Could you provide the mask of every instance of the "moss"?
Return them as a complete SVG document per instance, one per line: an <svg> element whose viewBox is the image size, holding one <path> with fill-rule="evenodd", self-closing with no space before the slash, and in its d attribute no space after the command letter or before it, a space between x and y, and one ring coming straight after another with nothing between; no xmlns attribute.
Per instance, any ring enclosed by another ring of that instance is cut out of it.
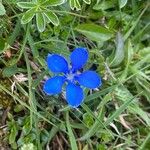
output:
<svg viewBox="0 0 150 150"><path fill-rule="evenodd" d="M5 92L0 89L0 107L7 108L7 107L12 105L13 99L12 97ZM0 78L0 84L9 90L11 89L11 83L9 79L7 78L3 78L1 75Z"/></svg>

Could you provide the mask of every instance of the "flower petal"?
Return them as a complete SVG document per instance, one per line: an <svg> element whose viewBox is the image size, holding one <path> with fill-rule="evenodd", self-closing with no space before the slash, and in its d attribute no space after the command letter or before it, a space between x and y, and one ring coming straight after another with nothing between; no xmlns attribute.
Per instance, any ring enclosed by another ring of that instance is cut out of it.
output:
<svg viewBox="0 0 150 150"><path fill-rule="evenodd" d="M68 83L67 87L66 88L66 98L68 103L71 107L75 107L74 108L79 106L83 100L84 96L83 91L81 87L72 83Z"/></svg>
<svg viewBox="0 0 150 150"><path fill-rule="evenodd" d="M82 48L77 48L72 52L70 57L72 65L73 70L77 70L82 68L86 63L88 59L88 52L86 48L84 48L80 47Z"/></svg>
<svg viewBox="0 0 150 150"><path fill-rule="evenodd" d="M48 79L45 83L43 87L43 91L47 94L49 95L54 94L59 94L61 92L62 88L63 85L65 81L65 77L61 76L55 76L55 77Z"/></svg>
<svg viewBox="0 0 150 150"><path fill-rule="evenodd" d="M52 72L57 73L59 73L64 72L64 73L68 72L68 64L64 57L61 56L56 54L51 54L53 55L49 54L48 53L47 62L48 67Z"/></svg>
<svg viewBox="0 0 150 150"><path fill-rule="evenodd" d="M85 86L85 87L93 89L99 87L97 86L101 86L102 83L101 80L100 76L95 72L93 71L86 71L84 72L77 77L77 81L78 81L80 85Z"/></svg>

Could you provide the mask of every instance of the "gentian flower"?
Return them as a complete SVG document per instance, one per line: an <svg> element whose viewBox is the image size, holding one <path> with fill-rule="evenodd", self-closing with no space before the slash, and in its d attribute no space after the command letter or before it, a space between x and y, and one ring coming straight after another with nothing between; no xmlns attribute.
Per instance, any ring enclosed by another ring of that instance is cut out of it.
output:
<svg viewBox="0 0 150 150"><path fill-rule="evenodd" d="M79 106L82 102L84 98L84 93L82 87L86 87L92 89L99 87L102 84L100 76L95 72L93 71L87 70L89 71L84 71L83 73L79 73L79 71L86 63L88 59L88 52L86 48L77 48L71 53L70 57L71 63L71 68L68 64L65 58L59 55L55 54L48 54L47 61L46 59L47 63L48 69L54 73L55 73L55 76L51 78L46 81L43 87L43 91L47 94L50 95L57 94L61 93L64 83L66 83L66 99L69 105L74 108Z"/></svg>

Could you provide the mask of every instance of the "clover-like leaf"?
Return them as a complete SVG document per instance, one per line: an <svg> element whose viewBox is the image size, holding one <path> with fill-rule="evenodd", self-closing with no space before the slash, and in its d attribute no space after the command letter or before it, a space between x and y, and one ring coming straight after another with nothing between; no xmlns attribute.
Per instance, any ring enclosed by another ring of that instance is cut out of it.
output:
<svg viewBox="0 0 150 150"><path fill-rule="evenodd" d="M49 12L44 13L48 21L49 22L50 22L56 26L60 25L59 24L59 20L56 14L50 11L47 11Z"/></svg>
<svg viewBox="0 0 150 150"><path fill-rule="evenodd" d="M64 0L49 0L45 1L42 5L43 6L47 6L45 7L52 6L57 6L62 4L66 1Z"/></svg>
<svg viewBox="0 0 150 150"><path fill-rule="evenodd" d="M20 8L24 9L28 9L23 15L21 21L22 24L24 24L28 23L32 20L35 15L36 15L36 19L37 29L41 32L43 32L45 29L46 23L49 23L50 22L56 26L60 25L59 24L59 20L55 13L54 14L51 10L50 12L47 7L52 6L57 6L62 4L67 1L65 0L48 0L42 1L44 0L32 0L32 2L18 2L17 4ZM47 9L48 11L46 11Z"/></svg>
<svg viewBox="0 0 150 150"><path fill-rule="evenodd" d="M30 2L18 2L17 4L20 8L25 9L30 9L36 6L36 3Z"/></svg>
<svg viewBox="0 0 150 150"><path fill-rule="evenodd" d="M33 9L30 9L24 13L23 18L22 16L21 23L24 24L29 23L31 21L35 14L36 8L31 8Z"/></svg>
<svg viewBox="0 0 150 150"><path fill-rule="evenodd" d="M70 7L73 11L75 9L78 10L76 11L81 10L81 5L79 0L69 0ZM85 4L90 4L91 2L91 0L83 0L83 2L87 3Z"/></svg>
<svg viewBox="0 0 150 150"><path fill-rule="evenodd" d="M69 1L70 5L70 6L73 11L75 9L78 10L76 11L81 10L81 6L78 0L71 0Z"/></svg>
<svg viewBox="0 0 150 150"><path fill-rule="evenodd" d="M39 32L43 32L45 29L46 23L49 23L50 22L56 26L60 25L59 24L59 20L55 13L54 14L51 10L50 12L47 7L52 6L57 6L62 4L67 1L65 0L44 0L46 1L40 0L32 0L32 2L18 2L17 4L20 8L24 9L28 9L23 15L21 21L22 24L24 24L28 23L32 20L34 16L36 16L36 20L37 28L39 31ZM47 12L45 11L48 10Z"/></svg>
<svg viewBox="0 0 150 150"><path fill-rule="evenodd" d="M36 21L37 27L39 31L39 32L43 32L45 29L46 24L44 14L42 13L36 13Z"/></svg>

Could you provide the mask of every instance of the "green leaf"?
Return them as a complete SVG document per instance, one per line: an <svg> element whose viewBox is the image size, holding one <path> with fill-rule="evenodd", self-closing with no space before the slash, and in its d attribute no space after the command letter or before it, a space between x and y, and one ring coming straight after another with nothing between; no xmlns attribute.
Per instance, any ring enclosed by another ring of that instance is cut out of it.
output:
<svg viewBox="0 0 150 150"><path fill-rule="evenodd" d="M115 55L111 63L111 66L116 66L120 64L123 60L125 55L124 50L124 41L122 36L118 31L116 38L116 48Z"/></svg>
<svg viewBox="0 0 150 150"><path fill-rule="evenodd" d="M132 102L134 99L135 101L135 97L137 96L134 97L130 99L127 99L114 113L108 118L104 124L107 126L108 124L109 126L111 122L116 118L126 109L127 109Z"/></svg>
<svg viewBox="0 0 150 150"><path fill-rule="evenodd" d="M71 149L74 150L78 150L77 144L76 143L76 139L75 138L72 130L71 127L69 120L69 115L67 111L66 118L67 128L70 142L71 144Z"/></svg>
<svg viewBox="0 0 150 150"><path fill-rule="evenodd" d="M141 18L147 9L148 9L149 5L146 5L146 6L142 11L135 21L133 21L132 25L128 31L126 32L123 38L125 40L129 39L128 38L131 34L139 22Z"/></svg>
<svg viewBox="0 0 150 150"><path fill-rule="evenodd" d="M36 13L36 21L37 27L39 31L39 32L43 32L45 30L45 26L46 26L44 14L40 13Z"/></svg>
<svg viewBox="0 0 150 150"><path fill-rule="evenodd" d="M133 58L134 53L132 45L131 40L129 39L126 45L126 51L125 55L126 57L125 61L127 65L128 67L131 62Z"/></svg>
<svg viewBox="0 0 150 150"><path fill-rule="evenodd" d="M128 0L119 0L119 7L122 8L126 5Z"/></svg>
<svg viewBox="0 0 150 150"><path fill-rule="evenodd" d="M147 62L147 63L150 62L150 47L148 47L141 50L141 52L143 52L143 54L142 53L139 53L139 54L142 54L141 56L143 57L135 65L136 68L140 68L143 64ZM145 54L144 53L145 53ZM142 55L143 55L143 56Z"/></svg>
<svg viewBox="0 0 150 150"><path fill-rule="evenodd" d="M104 89L98 92L96 92L92 94L87 96L86 98L86 102L88 102L100 97L100 96L104 95L113 91L115 87L116 89L117 85L118 84L111 86Z"/></svg>
<svg viewBox="0 0 150 150"><path fill-rule="evenodd" d="M133 99L133 100L129 106L128 107L128 111L132 113L133 114L137 114L146 122L149 127L150 124L150 119L147 112L143 111L140 107L140 104L138 100L137 96L139 95L143 92L142 90L140 91L141 93L140 93L136 96L133 96L128 89L123 86L120 86L116 88L114 92L115 94L115 98L124 102L125 104L128 100L132 99ZM120 108L117 110L121 109L121 105Z"/></svg>
<svg viewBox="0 0 150 150"><path fill-rule="evenodd" d="M36 6L36 3L30 2L18 2L17 4L20 8L25 9L30 9Z"/></svg>
<svg viewBox="0 0 150 150"><path fill-rule="evenodd" d="M48 135L48 140L49 142L54 138L52 137L56 137L55 136L59 130L59 129L54 126L53 126L49 132Z"/></svg>
<svg viewBox="0 0 150 150"><path fill-rule="evenodd" d="M17 37L20 33L21 29L21 25L20 20L19 18L17 21L16 19L16 23L14 28L13 29L13 33L12 31L10 35L7 39L7 43L11 46L12 46L14 42L15 42Z"/></svg>
<svg viewBox="0 0 150 150"><path fill-rule="evenodd" d="M16 122L13 120L12 121L10 124L11 124L11 128L9 136L9 144L13 144L15 142L17 134L18 134L18 131Z"/></svg>
<svg viewBox="0 0 150 150"><path fill-rule="evenodd" d="M150 53L150 47L145 47L139 51L139 55L144 58L145 57ZM150 60L147 61L150 62Z"/></svg>
<svg viewBox="0 0 150 150"><path fill-rule="evenodd" d="M0 15L5 15L6 11L2 3L0 1Z"/></svg>
<svg viewBox="0 0 150 150"><path fill-rule="evenodd" d="M37 3L39 1L37 0L31 0L35 3Z"/></svg>
<svg viewBox="0 0 150 150"><path fill-rule="evenodd" d="M133 48L130 40L129 39L125 46L125 55L124 62L126 65L120 77L119 76L120 81L124 82L126 79L128 75L129 66L133 58L133 53L134 55L133 50Z"/></svg>
<svg viewBox="0 0 150 150"><path fill-rule="evenodd" d="M105 104L110 100L108 99L103 99L101 103L101 110L100 110L98 115L96 117L90 109L89 109L87 105L83 104L82 105L82 106L86 112L90 115L91 115L91 117L95 118L95 122L93 124L85 134L84 132L84 134L81 138L80 136L80 140L86 140L88 139L95 134L98 129L100 132L100 127L102 128L106 128L104 129L108 130L106 126L104 125L102 121L103 117L103 108ZM111 136L111 133L110 134Z"/></svg>
<svg viewBox="0 0 150 150"><path fill-rule="evenodd" d="M0 52L1 54L4 50L5 46L5 40L2 38L0 38Z"/></svg>
<svg viewBox="0 0 150 150"><path fill-rule="evenodd" d="M149 132L147 136L142 143L139 148L139 150L141 150L148 149L146 148L148 144L149 145L150 138L150 134Z"/></svg>
<svg viewBox="0 0 150 150"><path fill-rule="evenodd" d="M94 121L92 116L91 116L87 113L86 112L83 116L83 120L88 127L91 127L93 125Z"/></svg>
<svg viewBox="0 0 150 150"><path fill-rule="evenodd" d="M56 14L50 11L45 13L44 13L48 20L50 22L56 26L60 25L59 24L59 20Z"/></svg>
<svg viewBox="0 0 150 150"><path fill-rule="evenodd" d="M76 11L81 10L81 6L78 0L71 0L69 1L70 5L70 6L73 11L75 9L78 10Z"/></svg>
<svg viewBox="0 0 150 150"><path fill-rule="evenodd" d="M91 2L91 0L83 0L86 4L90 4Z"/></svg>
<svg viewBox="0 0 150 150"><path fill-rule="evenodd" d="M24 124L22 128L23 129L23 133L26 135L30 133L31 129L30 118L29 116L27 117L26 118L24 122Z"/></svg>
<svg viewBox="0 0 150 150"><path fill-rule="evenodd" d="M21 22L22 24L26 24L30 22L34 16L35 14L36 8L31 8L33 9L30 9L24 13L23 18L22 16Z"/></svg>
<svg viewBox="0 0 150 150"><path fill-rule="evenodd" d="M113 35L112 32L108 29L101 26L94 24L90 23L88 24L82 24L78 25L75 29L76 30L84 35L88 38L93 41L99 42L103 41L102 42L109 40Z"/></svg>
<svg viewBox="0 0 150 150"><path fill-rule="evenodd" d="M34 59L37 59L39 62L39 51L37 49L36 45L32 43L35 43L31 34L29 32L28 39L29 45L31 49Z"/></svg>
<svg viewBox="0 0 150 150"><path fill-rule="evenodd" d="M16 74L17 72L18 74L18 69L16 65L13 66L4 68L3 72L2 73L3 76L6 77L10 77Z"/></svg>
<svg viewBox="0 0 150 150"><path fill-rule="evenodd" d="M116 2L111 0L109 1L103 1L99 3L96 3L93 8L93 9L98 10L104 10L102 11L112 8L114 8L116 3Z"/></svg>
<svg viewBox="0 0 150 150"><path fill-rule="evenodd" d="M64 0L49 0L45 1L42 5L43 6L57 6L62 4L66 1Z"/></svg>

